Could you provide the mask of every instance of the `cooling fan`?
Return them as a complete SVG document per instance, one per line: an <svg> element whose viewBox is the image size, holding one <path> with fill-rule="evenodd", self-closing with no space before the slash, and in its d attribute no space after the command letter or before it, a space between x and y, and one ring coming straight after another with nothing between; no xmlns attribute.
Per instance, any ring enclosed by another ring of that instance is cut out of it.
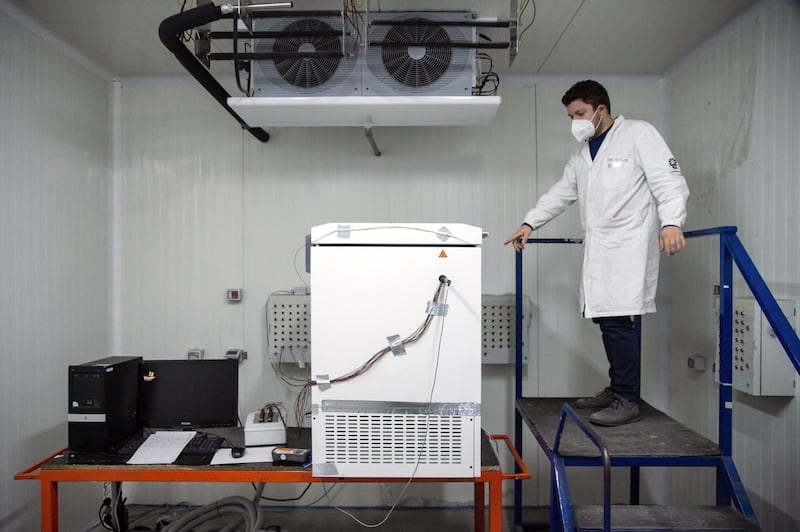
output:
<svg viewBox="0 0 800 532"><path fill-rule="evenodd" d="M387 31L382 49L382 60L387 72L396 80L405 86L414 87L423 87L436 81L448 70L452 59L451 39L442 26L430 25L431 21L421 18L408 19L404 25L393 26Z"/></svg>
<svg viewBox="0 0 800 532"><path fill-rule="evenodd" d="M290 57L274 59L275 68L287 82L297 87L304 88L317 87L332 78L340 63L342 48L340 38L329 36L312 36L308 37L282 37L274 40L272 51L277 53L318 52L336 52L338 56L312 57ZM332 27L320 20L307 18L294 21L282 30L288 33L313 32L333 32Z"/></svg>
<svg viewBox="0 0 800 532"><path fill-rule="evenodd" d="M277 54L277 57L256 61L254 72L254 96L330 96L360 94L360 70L358 66L358 49L352 29L348 25L343 29L341 19L336 17L304 17L280 17L255 20L256 30L273 33L274 37L254 39L254 48L256 52ZM325 54L317 56L307 56L315 53Z"/></svg>
<svg viewBox="0 0 800 532"><path fill-rule="evenodd" d="M471 96L474 79L475 51L468 45L475 42L477 32L467 24L472 20L470 12L448 12L418 11L414 12L382 12L371 22L369 30L369 45L362 72L362 93L366 96Z"/></svg>

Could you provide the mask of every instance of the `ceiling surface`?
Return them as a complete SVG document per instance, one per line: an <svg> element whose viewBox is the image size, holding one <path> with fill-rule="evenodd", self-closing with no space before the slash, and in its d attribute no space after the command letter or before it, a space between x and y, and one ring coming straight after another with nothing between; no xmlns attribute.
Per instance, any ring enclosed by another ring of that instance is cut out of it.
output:
<svg viewBox="0 0 800 532"><path fill-rule="evenodd" d="M537 0L530 3L520 21L520 30L534 20L521 39L519 55L512 66L508 66L508 52L494 53L496 71L523 74L601 74L640 75L659 74L680 59L755 0ZM157 31L161 20L180 11L183 0L5 0L105 70L118 77L186 74L184 70L159 41ZM423 2L371 0L369 10L469 10L479 15L508 20L511 0L434 0ZM341 0L294 0L294 9L342 9ZM494 31L489 35L495 40L507 40L508 33ZM220 21L213 29L227 30L232 22ZM196 0L185 0L186 7L193 6Z"/></svg>

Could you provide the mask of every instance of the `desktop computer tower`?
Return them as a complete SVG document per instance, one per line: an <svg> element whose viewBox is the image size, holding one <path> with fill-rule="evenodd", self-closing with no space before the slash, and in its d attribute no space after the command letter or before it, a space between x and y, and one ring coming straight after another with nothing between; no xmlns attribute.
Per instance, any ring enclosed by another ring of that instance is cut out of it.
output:
<svg viewBox="0 0 800 532"><path fill-rule="evenodd" d="M68 420L68 440L69 448L74 451L103 451L112 447L138 430L138 392L142 358L137 356L113 356L95 361L69 367L68 393L69 397Z"/></svg>

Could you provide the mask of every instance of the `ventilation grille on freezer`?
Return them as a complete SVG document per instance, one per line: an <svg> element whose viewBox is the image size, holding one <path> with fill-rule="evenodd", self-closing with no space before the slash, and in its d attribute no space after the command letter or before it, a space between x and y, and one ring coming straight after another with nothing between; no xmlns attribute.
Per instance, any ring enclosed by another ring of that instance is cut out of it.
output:
<svg viewBox="0 0 800 532"><path fill-rule="evenodd" d="M325 414L325 462L340 464L426 464L451 465L464 463L462 417L456 416L379 414Z"/></svg>

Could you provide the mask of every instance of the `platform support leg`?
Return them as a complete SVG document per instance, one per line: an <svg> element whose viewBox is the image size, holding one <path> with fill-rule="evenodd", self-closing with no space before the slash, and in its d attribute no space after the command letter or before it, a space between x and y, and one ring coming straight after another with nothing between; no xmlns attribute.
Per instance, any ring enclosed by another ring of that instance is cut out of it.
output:
<svg viewBox="0 0 800 532"><path fill-rule="evenodd" d="M640 466L632 466L630 469L630 505L640 505Z"/></svg>
<svg viewBox="0 0 800 532"><path fill-rule="evenodd" d="M497 478L489 481L489 532L502 532L503 527L502 522L503 515L502 494L502 479L498 476Z"/></svg>
<svg viewBox="0 0 800 532"><path fill-rule="evenodd" d="M522 523L522 480L514 480L514 527L521 527ZM514 428L515 440L514 444L521 458L523 446L522 419L518 411L515 410L515 415ZM515 473L519 472L519 466L515 464Z"/></svg>
<svg viewBox="0 0 800 532"><path fill-rule="evenodd" d="M551 521L550 525L551 531L569 532L573 532L575 528L574 518L567 484L566 469L563 460L557 455L553 455L552 460L552 464L553 474L551 492Z"/></svg>
<svg viewBox="0 0 800 532"><path fill-rule="evenodd" d="M483 482L474 482L474 530L477 532L483 532L485 529L485 486Z"/></svg>
<svg viewBox="0 0 800 532"><path fill-rule="evenodd" d="M53 482L40 478L40 485L41 507L41 532L58 532L58 486L57 482Z"/></svg>
<svg viewBox="0 0 800 532"><path fill-rule="evenodd" d="M726 490L730 495L736 508L747 518L756 523L756 518L754 510L749 500L743 483L738 473L731 457L723 456L721 459L721 465L717 469L718 476L722 475L726 480Z"/></svg>
<svg viewBox="0 0 800 532"><path fill-rule="evenodd" d="M559 509L558 496L558 492L555 479L555 469L552 467L551 475L550 498L550 532L557 532L560 528L561 516L558 510Z"/></svg>
<svg viewBox="0 0 800 532"><path fill-rule="evenodd" d="M725 235L721 235L720 246L720 301L719 324L719 381L719 404L718 443L722 456L728 457L732 456L733 447L732 442L732 387L733 337L733 275L732 256L730 251L727 247ZM725 475L721 468L717 468L716 483L716 505L721 506L727 506L731 505L731 499L727 486Z"/></svg>

